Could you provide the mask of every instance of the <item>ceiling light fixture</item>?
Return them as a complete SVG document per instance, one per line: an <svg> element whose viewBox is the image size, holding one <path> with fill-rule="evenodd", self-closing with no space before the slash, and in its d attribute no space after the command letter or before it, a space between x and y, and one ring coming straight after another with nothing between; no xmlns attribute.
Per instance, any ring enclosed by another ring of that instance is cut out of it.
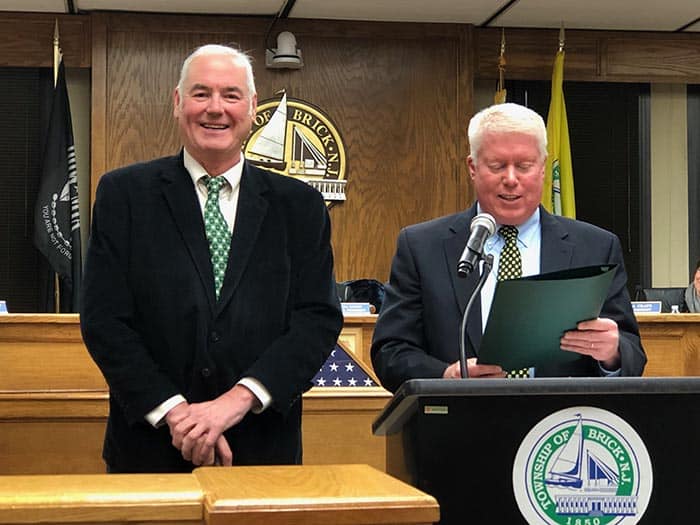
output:
<svg viewBox="0 0 700 525"><path fill-rule="evenodd" d="M272 68L300 69L303 65L302 51L296 47L296 39L292 32L284 31L277 36L277 49L266 49L266 67Z"/></svg>

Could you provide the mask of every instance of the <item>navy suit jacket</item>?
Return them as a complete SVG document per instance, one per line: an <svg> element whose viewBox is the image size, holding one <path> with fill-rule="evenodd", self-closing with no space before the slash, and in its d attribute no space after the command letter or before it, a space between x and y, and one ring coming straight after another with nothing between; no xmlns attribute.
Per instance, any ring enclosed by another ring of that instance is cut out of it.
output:
<svg viewBox="0 0 700 525"><path fill-rule="evenodd" d="M219 301L215 299L213 275L200 205L181 154L119 169L103 176L98 186L84 274L81 326L87 348L105 376L110 388L110 411L103 454L110 470L157 472L188 471L193 468L171 444L168 425L155 429L144 420L145 415L170 397L181 393L191 404L212 399L232 388L241 377L252 377L268 388L274 404L259 415L251 413L225 434L232 450L235 464L277 464L301 462L301 396L333 348L343 323L335 288L329 217L321 195L307 184L244 163L236 220L231 242L228 266Z"/></svg>
<svg viewBox="0 0 700 525"><path fill-rule="evenodd" d="M476 203L466 211L405 228L400 233L383 306L375 328L371 353L374 368L383 386L394 392L405 380L416 378L440 378L448 365L459 359L459 333L462 316L469 298L478 281L478 272L473 272L465 279L457 276L457 264L468 238L471 221L476 213ZM612 263L619 264L600 316L616 320L620 331L621 376L641 376L646 360L626 286L626 275L619 239L612 233L586 223L552 215L540 208L541 236L540 268L543 273L571 268ZM537 370L537 376L598 376L601 371L596 361L584 357L564 369ZM467 320L467 349L479 348L482 330L480 301L476 301Z"/></svg>

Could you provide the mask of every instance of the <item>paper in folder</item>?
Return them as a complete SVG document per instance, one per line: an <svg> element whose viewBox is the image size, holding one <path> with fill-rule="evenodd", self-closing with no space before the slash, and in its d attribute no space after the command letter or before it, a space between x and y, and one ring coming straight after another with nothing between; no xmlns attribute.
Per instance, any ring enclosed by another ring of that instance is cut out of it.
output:
<svg viewBox="0 0 700 525"><path fill-rule="evenodd" d="M559 341L564 332L576 328L578 322L599 317L617 266L613 264L577 268L498 282L478 355L478 362L500 365L505 371L530 367L547 368L581 359L580 354L561 350Z"/></svg>

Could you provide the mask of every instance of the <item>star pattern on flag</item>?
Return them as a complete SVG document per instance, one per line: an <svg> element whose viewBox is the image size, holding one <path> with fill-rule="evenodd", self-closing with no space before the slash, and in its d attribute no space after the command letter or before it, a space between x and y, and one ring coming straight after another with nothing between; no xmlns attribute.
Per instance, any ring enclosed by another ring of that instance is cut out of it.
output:
<svg viewBox="0 0 700 525"><path fill-rule="evenodd" d="M352 353L346 351L339 345L337 344L327 360L312 380L313 385L319 387L374 387L378 386L377 384L354 358Z"/></svg>

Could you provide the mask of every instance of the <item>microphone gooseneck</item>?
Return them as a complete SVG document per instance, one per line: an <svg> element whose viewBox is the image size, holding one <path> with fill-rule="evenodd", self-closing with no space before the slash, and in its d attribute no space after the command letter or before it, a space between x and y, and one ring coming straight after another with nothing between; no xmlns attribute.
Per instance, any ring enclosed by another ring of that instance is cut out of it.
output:
<svg viewBox="0 0 700 525"><path fill-rule="evenodd" d="M468 302L463 315L460 328L460 343L459 347L460 355L460 374L463 379L468 377L468 372L466 360L466 349L465 345L467 320L475 299L480 296L480 292L491 271L493 264L493 256L489 254L484 257L484 262L481 275L478 282L471 295ZM476 348L474 348L474 354L478 357Z"/></svg>

